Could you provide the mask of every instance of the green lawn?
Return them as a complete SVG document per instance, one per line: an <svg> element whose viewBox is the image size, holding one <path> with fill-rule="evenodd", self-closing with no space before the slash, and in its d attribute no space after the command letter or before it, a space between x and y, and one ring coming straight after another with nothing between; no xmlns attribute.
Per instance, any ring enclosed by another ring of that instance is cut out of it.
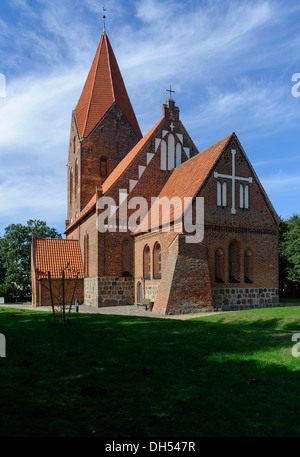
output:
<svg viewBox="0 0 300 457"><path fill-rule="evenodd" d="M300 377L299 372L300 358L292 357L292 334L300 332L300 307L289 307L224 313L193 320L180 320L84 314L73 314L69 325L53 324L51 314L34 311L19 311L6 308L0 312L0 332L6 336L7 358L0 358L0 436L66 436L143 437L262 436L300 436Z"/></svg>

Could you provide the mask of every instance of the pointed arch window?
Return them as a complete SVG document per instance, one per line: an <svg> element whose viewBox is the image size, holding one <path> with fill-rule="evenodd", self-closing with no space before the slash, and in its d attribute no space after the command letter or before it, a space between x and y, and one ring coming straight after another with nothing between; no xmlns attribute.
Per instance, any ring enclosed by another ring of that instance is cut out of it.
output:
<svg viewBox="0 0 300 457"><path fill-rule="evenodd" d="M171 132L166 139L162 139L160 144L161 150L161 170L172 170L178 166L182 163L182 147L180 142L175 143L175 137Z"/></svg>
<svg viewBox="0 0 300 457"><path fill-rule="evenodd" d="M227 183L225 182L221 183L220 181L217 181L217 206L221 206L226 207L227 205Z"/></svg>
<svg viewBox="0 0 300 457"><path fill-rule="evenodd" d="M182 148L180 143L178 142L176 146L176 166L177 168L180 164L181 166L182 158Z"/></svg>
<svg viewBox="0 0 300 457"><path fill-rule="evenodd" d="M102 178L106 178L108 173L107 159L105 157L101 157L103 158L100 158L100 177Z"/></svg>
<svg viewBox="0 0 300 457"><path fill-rule="evenodd" d="M230 243L229 248L229 253L228 257L229 263L229 282L232 283L239 283L240 281L240 259L239 246L237 241L235 240L234 240Z"/></svg>
<svg viewBox="0 0 300 457"><path fill-rule="evenodd" d="M161 143L161 170L167 170L167 145L165 140L162 140Z"/></svg>
<svg viewBox="0 0 300 457"><path fill-rule="evenodd" d="M251 250L249 249L247 249L244 254L244 282L247 283L253 283L252 276L253 278L253 255Z"/></svg>
<svg viewBox="0 0 300 457"><path fill-rule="evenodd" d="M168 170L173 170L175 166L175 140L174 135L170 133L168 137Z"/></svg>
<svg viewBox="0 0 300 457"><path fill-rule="evenodd" d="M223 252L221 248L218 248L215 253L215 282L218 283L224 283L224 256Z"/></svg>
<svg viewBox="0 0 300 457"><path fill-rule="evenodd" d="M76 159L75 166L75 180L74 178L75 183L75 187L74 192L75 197L76 197L78 186L78 159Z"/></svg>
<svg viewBox="0 0 300 457"><path fill-rule="evenodd" d="M146 245L143 252L143 277L146 279L150 279L151 258L151 256L150 249L148 245Z"/></svg>
<svg viewBox="0 0 300 457"><path fill-rule="evenodd" d="M85 276L89 276L89 234L86 234L84 237L84 274Z"/></svg>
<svg viewBox="0 0 300 457"><path fill-rule="evenodd" d="M132 267L131 269L132 261L132 254L131 243L129 239L125 239L123 242L122 248L123 272L123 276L131 276L132 274Z"/></svg>
<svg viewBox="0 0 300 457"><path fill-rule="evenodd" d="M153 277L156 279L161 279L161 247L159 243L158 242L154 245L153 252Z"/></svg>
<svg viewBox="0 0 300 457"><path fill-rule="evenodd" d="M240 184L240 208L245 209L249 209L249 185L246 185Z"/></svg>
<svg viewBox="0 0 300 457"><path fill-rule="evenodd" d="M73 195L73 175L72 168L70 172L69 188L69 198L70 202L71 202Z"/></svg>

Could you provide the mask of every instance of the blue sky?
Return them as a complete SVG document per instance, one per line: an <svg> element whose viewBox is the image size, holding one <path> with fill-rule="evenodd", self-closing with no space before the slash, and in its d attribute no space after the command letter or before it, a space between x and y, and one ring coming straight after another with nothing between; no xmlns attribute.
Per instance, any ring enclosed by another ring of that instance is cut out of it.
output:
<svg viewBox="0 0 300 457"><path fill-rule="evenodd" d="M0 72L6 77L6 98L0 98L0 236L9 223L24 223L31 218L46 220L49 225L63 233L67 210L67 162L71 114L77 103L102 32L102 5L107 8L106 28L143 134L153 126L161 116L161 109L167 98L166 90L171 84L176 92L174 96L182 121L200 151L233 131L237 134L278 214L284 218L300 212L300 99L292 96L292 76L300 71L300 3L296 0L249 1L189 0L107 0L103 3L96 0L1 0L0 23Z"/></svg>

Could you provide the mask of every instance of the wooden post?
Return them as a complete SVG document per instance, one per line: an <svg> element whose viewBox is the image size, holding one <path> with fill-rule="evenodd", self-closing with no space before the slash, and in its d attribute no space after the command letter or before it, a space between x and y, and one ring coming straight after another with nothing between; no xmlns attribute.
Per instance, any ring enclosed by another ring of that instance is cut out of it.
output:
<svg viewBox="0 0 300 457"><path fill-rule="evenodd" d="M65 322L65 286L64 282L65 278L65 273L63 269L62 271L62 298L63 314L63 322Z"/></svg>
<svg viewBox="0 0 300 457"><path fill-rule="evenodd" d="M77 283L79 272L77 272L77 273L74 286L73 292L70 305L68 314L70 315L71 310L73 303L73 301L75 293Z"/></svg>
<svg viewBox="0 0 300 457"><path fill-rule="evenodd" d="M53 295L52 291L51 278L50 271L48 271L48 275L49 287L50 292L51 304L53 315L55 318L55 312L54 308Z"/></svg>

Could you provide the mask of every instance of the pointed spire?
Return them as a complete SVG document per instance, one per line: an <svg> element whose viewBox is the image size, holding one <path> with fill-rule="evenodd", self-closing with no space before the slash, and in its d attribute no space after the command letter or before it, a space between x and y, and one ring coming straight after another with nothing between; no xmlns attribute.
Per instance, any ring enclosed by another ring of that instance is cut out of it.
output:
<svg viewBox="0 0 300 457"><path fill-rule="evenodd" d="M104 27L104 31L102 35L91 67L82 92L75 110L75 115L80 137L85 139L92 131L110 108L116 102L139 139L142 137L140 129L128 95L125 86L120 70Z"/></svg>

